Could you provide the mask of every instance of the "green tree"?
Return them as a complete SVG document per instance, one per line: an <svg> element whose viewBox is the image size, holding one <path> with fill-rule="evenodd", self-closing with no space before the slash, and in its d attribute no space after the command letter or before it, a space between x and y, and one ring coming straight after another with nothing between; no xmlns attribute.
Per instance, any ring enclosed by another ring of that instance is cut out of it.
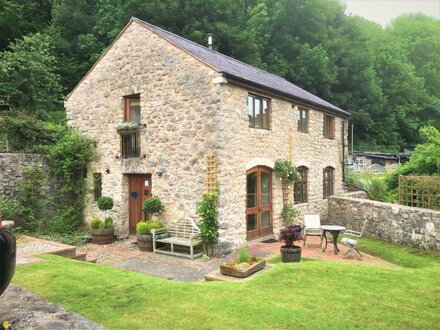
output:
<svg viewBox="0 0 440 330"><path fill-rule="evenodd" d="M12 42L16 39L20 39L25 35L38 32L45 29L49 25L51 17L51 0L0 0L0 51L4 50Z"/></svg>
<svg viewBox="0 0 440 330"><path fill-rule="evenodd" d="M35 111L39 109L53 110L62 107L62 88L57 70L56 59L53 53L53 46L49 37L44 34L37 33L33 35L25 36L22 40L18 40L9 46L10 50L0 53L0 95L9 95L11 98L11 103L17 107L29 110Z"/></svg>

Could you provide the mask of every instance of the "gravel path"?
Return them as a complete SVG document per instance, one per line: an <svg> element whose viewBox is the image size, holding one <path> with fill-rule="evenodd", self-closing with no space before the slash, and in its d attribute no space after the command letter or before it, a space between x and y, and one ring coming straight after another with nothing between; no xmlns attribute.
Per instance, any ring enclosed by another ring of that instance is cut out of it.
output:
<svg viewBox="0 0 440 330"><path fill-rule="evenodd" d="M30 255L51 252L56 251L60 249L61 248L57 245L48 243L44 241L37 240L33 240L21 244L17 244L17 254L20 255Z"/></svg>
<svg viewBox="0 0 440 330"><path fill-rule="evenodd" d="M10 329L54 330L75 329L81 330L92 329L106 329L100 325L84 318L76 313L66 312L61 306L49 303L44 299L30 292L15 285L11 284L0 298L0 322L7 321L10 323Z"/></svg>

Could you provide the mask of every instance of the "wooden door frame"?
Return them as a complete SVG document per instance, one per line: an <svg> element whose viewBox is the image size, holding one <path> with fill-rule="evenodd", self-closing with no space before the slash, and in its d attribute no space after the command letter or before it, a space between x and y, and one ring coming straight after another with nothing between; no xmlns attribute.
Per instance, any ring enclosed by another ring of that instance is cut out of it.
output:
<svg viewBox="0 0 440 330"><path fill-rule="evenodd" d="M273 171L270 167L264 166L256 166L246 171L246 189L245 214L246 234L247 240L250 240L269 235L273 232L273 196L272 181ZM247 189L247 176L253 173L257 173L257 194L256 198L257 202L255 207L251 208L248 208ZM269 174L269 206L261 206L261 173L263 172ZM249 214L256 214L256 229L251 231L247 231L247 218ZM270 217L270 225L266 227L261 227L261 213L269 211Z"/></svg>
<svg viewBox="0 0 440 330"><path fill-rule="evenodd" d="M133 183L131 179L137 177L137 179L142 181L135 183L140 190L141 209L143 208L144 201L152 196L152 175L149 173L130 173L126 174L128 179L128 206L129 222L128 220L129 231L130 235L135 233L135 225L141 220L145 220L145 213L140 211L140 216L133 220L132 217L131 206L132 208L131 197L131 189ZM148 194L144 194L146 189L144 182L146 181L150 182L149 183L148 190ZM149 214L149 218L151 217ZM149 220L151 219L146 219Z"/></svg>

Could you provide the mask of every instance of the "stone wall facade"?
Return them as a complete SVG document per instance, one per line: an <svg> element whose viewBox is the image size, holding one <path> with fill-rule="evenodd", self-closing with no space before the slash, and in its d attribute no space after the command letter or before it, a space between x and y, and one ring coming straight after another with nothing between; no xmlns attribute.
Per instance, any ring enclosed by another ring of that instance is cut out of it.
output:
<svg viewBox="0 0 440 330"><path fill-rule="evenodd" d="M432 210L405 206L390 203L386 203L358 198L353 198L348 194L344 196L333 196L329 198L328 210L329 222L346 226L351 229L360 230L364 221L368 219L366 230L366 235L389 242L409 245L422 248L440 251L440 212Z"/></svg>
<svg viewBox="0 0 440 330"><path fill-rule="evenodd" d="M318 212L327 210L327 200L322 197L323 170L327 165L335 168L335 193L342 193L342 118L335 117L335 139L323 139L323 112L319 109L304 105L310 112L309 133L298 133L296 119L299 104L265 92L226 80L219 72L137 23L132 22L74 90L66 101L68 123L85 135L96 140L99 159L92 164L90 173L102 173L103 194L114 198L115 205L112 211L119 236L126 236L128 232L128 174L152 174L152 194L160 198L166 208L160 218L165 221L175 221L181 218L191 217L197 220L195 211L205 187L208 154L215 154L218 170L217 177L220 186L219 209L220 247L221 251L228 251L246 244L246 171L256 166L263 166L272 169L276 159L283 158L291 159L295 165L308 167L309 203L299 204L298 208L303 212ZM114 126L124 121L124 96L140 93L141 123L145 125L141 132L141 158L123 159L120 155L120 138ZM247 98L249 92L271 98L271 130L249 128L247 113ZM275 236L281 226L282 194L281 184L272 174L273 210L273 222ZM86 209L86 219L100 214L90 192ZM293 192L289 191L289 198L293 203Z"/></svg>
<svg viewBox="0 0 440 330"><path fill-rule="evenodd" d="M37 166L41 168L43 172L47 172L48 168L48 162L44 155L38 154L14 153L0 153L0 192L3 196L12 197L16 197L19 192L19 187L23 179L23 168L26 166ZM59 181L53 177L49 177L47 183L42 187L48 195L53 195L59 185Z"/></svg>

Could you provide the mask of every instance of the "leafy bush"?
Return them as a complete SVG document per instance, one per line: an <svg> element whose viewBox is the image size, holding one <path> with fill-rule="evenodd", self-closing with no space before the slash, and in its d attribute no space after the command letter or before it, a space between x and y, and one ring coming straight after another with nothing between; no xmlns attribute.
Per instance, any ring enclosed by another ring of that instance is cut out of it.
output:
<svg viewBox="0 0 440 330"><path fill-rule="evenodd" d="M279 236L279 241L283 241L285 245L285 247L292 247L294 246L293 242L303 240L302 233L301 235L301 230L302 230L300 225L285 225L281 230Z"/></svg>
<svg viewBox="0 0 440 330"><path fill-rule="evenodd" d="M48 155L50 162L50 170L53 175L59 176L62 180L62 184L53 199L53 204L55 209L54 220L50 229L59 233L73 232L80 226L84 208L84 199L86 191L86 183L84 177L88 165L95 157L95 151L93 141L80 135L76 132L68 129L63 136L59 139L55 145L47 146L44 150Z"/></svg>
<svg viewBox="0 0 440 330"><path fill-rule="evenodd" d="M2 112L0 116L1 121L0 130L0 135L3 140L7 141L8 151L32 152L41 150L42 146L55 144L65 131L65 126L45 122L39 119L37 116L17 111L13 111L11 112ZM3 146L0 150L6 150L6 143L2 143Z"/></svg>
<svg viewBox="0 0 440 330"><path fill-rule="evenodd" d="M300 179L300 176L296 168L289 160L285 159L277 159L274 166L274 171L277 178L283 180L283 182L289 186Z"/></svg>
<svg viewBox="0 0 440 330"><path fill-rule="evenodd" d="M300 213L291 203L289 203L283 207L281 215L285 224L291 224L294 220Z"/></svg>
<svg viewBox="0 0 440 330"><path fill-rule="evenodd" d="M378 201L387 201L388 199L388 188L385 182L382 178L376 178L371 181L368 187L368 195L369 199L375 200Z"/></svg>
<svg viewBox="0 0 440 330"><path fill-rule="evenodd" d="M104 223L101 219L96 217L97 218L91 218L89 222L89 225L91 229L97 229L104 228Z"/></svg>
<svg viewBox="0 0 440 330"><path fill-rule="evenodd" d="M201 218L199 225L202 239L205 245L205 249L209 250L211 247L210 257L213 253L212 248L218 241L218 233L217 214L218 216L217 204L219 192L218 187L214 192L202 195L202 202L198 206L196 212Z"/></svg>
<svg viewBox="0 0 440 330"><path fill-rule="evenodd" d="M81 224L81 218L78 213L74 206L65 206L59 208L51 218L48 222L46 227L43 231L47 233L53 233L66 234L75 232L79 228Z"/></svg>
<svg viewBox="0 0 440 330"><path fill-rule="evenodd" d="M144 201L144 210L148 213L152 213L150 214L161 212L163 209L162 203L158 197L153 197Z"/></svg>
<svg viewBox="0 0 440 330"><path fill-rule="evenodd" d="M144 222L146 221L140 221L136 226L136 233L139 235L151 235L151 231L152 229L156 229L163 228L163 223L159 221L150 221Z"/></svg>
<svg viewBox="0 0 440 330"><path fill-rule="evenodd" d="M46 210L47 201L45 192L43 189L43 185L47 178L47 174L40 168L36 166L25 166L23 169L23 180L19 186L19 192L17 197L17 201L19 206L18 210L23 221L22 225L23 229L32 232L37 230L39 226L39 222L45 217L44 211Z"/></svg>
<svg viewBox="0 0 440 330"><path fill-rule="evenodd" d="M106 229L113 228L113 218L109 217L106 217L104 220L104 228Z"/></svg>
<svg viewBox="0 0 440 330"><path fill-rule="evenodd" d="M0 214L3 220L14 220L18 214L19 213L19 209L20 207L18 202L17 199L8 197L4 197L0 195Z"/></svg>
<svg viewBox="0 0 440 330"><path fill-rule="evenodd" d="M113 204L113 199L110 197L102 196L104 197L100 197L97 201L98 208L102 211L110 210L113 208L114 202Z"/></svg>

